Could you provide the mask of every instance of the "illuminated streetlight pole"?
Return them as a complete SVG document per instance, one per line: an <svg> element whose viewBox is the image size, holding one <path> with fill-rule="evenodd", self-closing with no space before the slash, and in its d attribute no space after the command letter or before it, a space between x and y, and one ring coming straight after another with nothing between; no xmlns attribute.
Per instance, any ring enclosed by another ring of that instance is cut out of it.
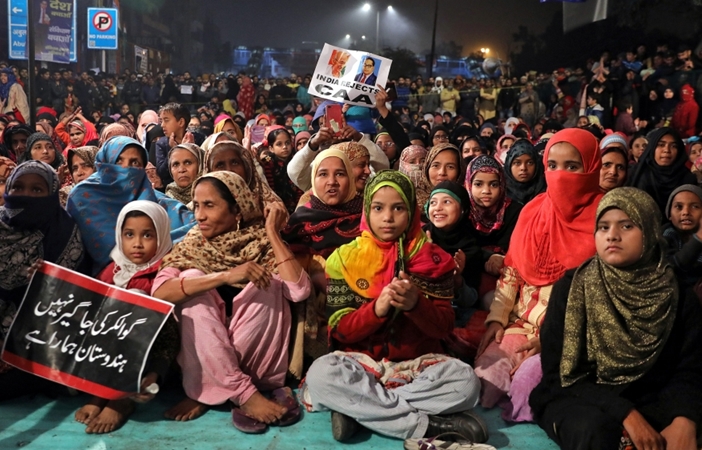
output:
<svg viewBox="0 0 702 450"><path fill-rule="evenodd" d="M380 48L379 49L380 42L380 9L376 9L376 43L375 52L379 54ZM365 3L361 9L365 12L369 12L372 8L371 3ZM386 8L390 12L394 11L393 7L390 5Z"/></svg>

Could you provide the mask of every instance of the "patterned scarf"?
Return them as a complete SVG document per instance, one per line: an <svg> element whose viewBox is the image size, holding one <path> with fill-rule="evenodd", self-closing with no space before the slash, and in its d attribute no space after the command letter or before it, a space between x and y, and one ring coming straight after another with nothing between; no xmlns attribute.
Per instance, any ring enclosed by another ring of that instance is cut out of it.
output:
<svg viewBox="0 0 702 450"><path fill-rule="evenodd" d="M422 171L422 177L419 183L416 187L416 195L417 203L420 209L424 207L428 200L434 186L431 184L429 176L429 170L434 160L441 152L448 151L452 152L456 155L456 159L459 166L459 173L456 180L451 180L459 183L463 180L465 165L460 150L452 144L448 143L444 143L433 146L427 155Z"/></svg>
<svg viewBox="0 0 702 450"><path fill-rule="evenodd" d="M193 186L193 191L202 180L215 179L224 184L234 197L243 217L240 229L231 230L213 238L208 239L203 236L199 226L193 227L181 242L175 245L171 253L164 257L160 268L173 267L181 270L197 269L207 274L222 272L249 262L256 262L273 273L277 273L274 254L264 226L263 214L259 207L256 196L251 192L242 178L235 173L221 171L203 175ZM244 288L249 282L232 285L238 288Z"/></svg>
<svg viewBox="0 0 702 450"><path fill-rule="evenodd" d="M205 149L204 162L204 169L207 174L213 172L213 162L216 154L223 151L233 151L238 155L244 166L245 177L244 178L250 191L258 197L259 207L262 211L265 209L265 204L275 202L282 202L281 198L272 190L263 174L263 170L256 159L253 157L251 152L238 143L233 141L220 141L222 142L211 143L206 149L203 143L203 149Z"/></svg>
<svg viewBox="0 0 702 450"><path fill-rule="evenodd" d="M313 186L321 162L328 158L333 157L339 158L343 163L349 177L348 195L340 205L327 205L319 197L314 187L309 201L297 208L291 216L287 226L281 233L284 240L289 244L292 251L297 254L318 254L326 258L336 249L352 240L360 235L360 225L363 206L363 196L356 194L355 181L349 160L343 152L334 148L330 148L319 153L313 162L312 169Z"/></svg>
<svg viewBox="0 0 702 450"><path fill-rule="evenodd" d="M407 176L398 171L390 170L382 170L367 184L364 193L364 211L361 221L361 236L336 250L327 260L326 270L328 283L327 296L327 316L332 327L342 317L360 304L378 297L381 291L402 271L406 272L417 287L428 296L438 298L453 298L453 276L455 264L451 256L436 245L429 242L421 228L420 212L417 206L414 186ZM385 242L376 237L370 227L369 219L371 204L374 194L383 187L391 187L400 194L410 213L409 225L405 232L397 241Z"/></svg>
<svg viewBox="0 0 702 450"><path fill-rule="evenodd" d="M505 175L501 165L492 156L482 155L474 159L468 166L466 176L465 183L470 199L471 206L470 213L470 220L477 231L488 234L500 229L504 221L505 212L507 208L511 203L511 199L506 197L506 188ZM493 206L486 208L478 205L472 193L472 183L474 178L478 173L497 174L500 189L499 198Z"/></svg>
<svg viewBox="0 0 702 450"><path fill-rule="evenodd" d="M594 374L598 384L615 385L628 384L641 378L655 363L665 345L675 320L678 300L678 289L673 270L667 261L664 241L661 236L661 214L653 198L641 190L626 187L614 189L603 197L597 208L596 221L606 212L612 209L621 209L643 233L643 252L639 261L627 267L619 268L607 264L597 255L579 267L575 275L569 293L565 319L563 354L560 367L561 384L566 387Z"/></svg>
<svg viewBox="0 0 702 450"><path fill-rule="evenodd" d="M191 153L195 158L197 169L195 177L188 185L181 187L174 181L167 186L165 193L166 195L179 201L185 205L189 204L192 200L192 185L204 172L204 154L201 148L194 144L184 143L174 147L169 151L168 158L168 164L170 169L172 156L175 150L185 150ZM171 177L175 179L176 174L171 172Z"/></svg>
<svg viewBox="0 0 702 450"><path fill-rule="evenodd" d="M427 149L419 145L411 145L402 151L399 161L399 171L405 174L411 179L415 186L419 186L422 176L423 163L410 163L409 160L425 159L427 155Z"/></svg>

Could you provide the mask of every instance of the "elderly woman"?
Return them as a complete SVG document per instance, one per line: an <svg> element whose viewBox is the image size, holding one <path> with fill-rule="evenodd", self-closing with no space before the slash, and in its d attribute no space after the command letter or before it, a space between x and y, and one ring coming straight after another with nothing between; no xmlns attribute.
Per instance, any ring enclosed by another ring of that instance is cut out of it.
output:
<svg viewBox="0 0 702 450"><path fill-rule="evenodd" d="M13 256L0 259L0 320L4 326L0 330L0 340L5 340L6 324L10 323L24 296L28 282L28 269L39 260L45 260L84 273L89 269L89 258L85 254L80 232L75 222L60 205L58 196L59 184L56 172L48 165L40 161L31 160L23 163L16 167L7 180L4 196L4 206L0 208L0 253ZM0 400L35 391L46 384L39 379L23 372L6 373L6 368L0 366ZM13 382L7 382L5 377L13 377Z"/></svg>
<svg viewBox="0 0 702 450"><path fill-rule="evenodd" d="M111 261L109 254L115 244L114 230L119 212L128 202L135 200L149 200L159 203L168 212L171 222L171 238L176 242L180 240L194 224L193 214L181 203L154 190L144 169L147 161L147 152L138 141L124 136L117 136L108 140L96 155L96 172L82 182L76 185L69 195L66 209L76 220L86 240L86 247L94 261L96 274Z"/></svg>
<svg viewBox="0 0 702 450"><path fill-rule="evenodd" d="M308 297L310 289L309 278L279 235L287 217L283 205L277 202L268 206L266 218L244 180L233 172L215 172L202 176L193 186L193 204L198 223L164 260L153 287L153 296L175 303L182 337L182 347L178 360L183 372L183 385L188 398L167 412L167 417L180 421L193 419L204 412L207 406L233 402L232 419L235 427L246 433L259 433L265 431L269 424L286 425L297 421L301 413L289 387L284 389L291 321L289 301L299 302ZM261 394L272 390L272 401Z"/></svg>
<svg viewBox="0 0 702 450"><path fill-rule="evenodd" d="M194 144L182 143L172 148L169 153L168 157L171 176L174 181L166 187L165 195L187 205L192 201L192 185L204 172L204 154L201 148Z"/></svg>

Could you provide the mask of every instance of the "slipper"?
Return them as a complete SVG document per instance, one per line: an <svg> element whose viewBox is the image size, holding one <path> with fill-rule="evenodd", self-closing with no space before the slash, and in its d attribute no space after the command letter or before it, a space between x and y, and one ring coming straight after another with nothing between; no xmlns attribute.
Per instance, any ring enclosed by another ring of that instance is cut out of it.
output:
<svg viewBox="0 0 702 450"><path fill-rule="evenodd" d="M272 391L271 397L274 402L286 408L287 412L280 418L276 424L277 425L282 427L291 425L299 421L301 417L301 413L300 406L295 397L292 391L289 387L281 387L283 388L278 388Z"/></svg>
<svg viewBox="0 0 702 450"><path fill-rule="evenodd" d="M487 444L473 443L462 435L458 433L448 432L433 438L412 438L404 440L404 449L407 450L496 450L495 447ZM450 436L456 441L443 440L439 439Z"/></svg>
<svg viewBox="0 0 702 450"><path fill-rule="evenodd" d="M238 407L232 407L232 422L235 428L244 433L251 434L259 434L265 432L269 428L267 424L258 421L244 414L242 410Z"/></svg>

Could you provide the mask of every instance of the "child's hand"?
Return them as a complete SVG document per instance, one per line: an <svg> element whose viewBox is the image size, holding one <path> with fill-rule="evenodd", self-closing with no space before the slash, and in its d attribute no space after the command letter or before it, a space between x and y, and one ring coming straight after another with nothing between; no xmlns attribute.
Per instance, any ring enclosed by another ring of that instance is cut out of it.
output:
<svg viewBox="0 0 702 450"><path fill-rule="evenodd" d="M158 379L158 375L154 372L150 372L142 379L141 388L141 392L131 397L131 401L132 400L138 403L147 403L155 397L156 393L149 393L146 389L153 385L159 386L155 384Z"/></svg>
<svg viewBox="0 0 702 450"><path fill-rule="evenodd" d="M404 311L410 311L415 307L419 299L419 292L415 285L410 280L409 276L404 272L400 270L399 279L393 280L389 286L391 287L393 300L389 303L394 307Z"/></svg>
<svg viewBox="0 0 702 450"><path fill-rule="evenodd" d="M386 316L392 307L391 303L393 299L393 291L390 285L387 285L382 291L375 303L374 308L375 313L377 317L381 318Z"/></svg>

